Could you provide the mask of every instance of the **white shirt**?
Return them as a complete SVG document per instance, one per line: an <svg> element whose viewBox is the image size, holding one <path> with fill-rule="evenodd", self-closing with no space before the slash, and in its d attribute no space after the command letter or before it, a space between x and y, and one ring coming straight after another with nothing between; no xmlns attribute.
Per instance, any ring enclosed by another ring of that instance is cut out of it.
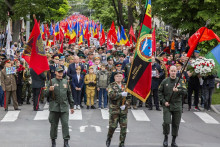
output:
<svg viewBox="0 0 220 147"><path fill-rule="evenodd" d="M78 84L80 80L80 74L78 75L77 73Z"/></svg>

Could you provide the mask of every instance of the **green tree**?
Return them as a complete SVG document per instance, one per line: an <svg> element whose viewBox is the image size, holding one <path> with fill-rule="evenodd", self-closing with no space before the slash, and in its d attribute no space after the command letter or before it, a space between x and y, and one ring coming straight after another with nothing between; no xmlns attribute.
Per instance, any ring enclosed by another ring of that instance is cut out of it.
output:
<svg viewBox="0 0 220 147"><path fill-rule="evenodd" d="M155 15L160 18L166 23L164 24L169 24L175 28L181 30L183 34L185 34L189 33L190 36L194 33L201 27L206 25L206 21L210 19L210 22L207 27L212 30L219 35L220 33L220 1L218 0L153 0L152 3L152 11L153 15ZM203 54L205 54L209 51L216 45L217 45L217 41L210 41L208 42L204 42L199 44L198 48L202 51Z"/></svg>

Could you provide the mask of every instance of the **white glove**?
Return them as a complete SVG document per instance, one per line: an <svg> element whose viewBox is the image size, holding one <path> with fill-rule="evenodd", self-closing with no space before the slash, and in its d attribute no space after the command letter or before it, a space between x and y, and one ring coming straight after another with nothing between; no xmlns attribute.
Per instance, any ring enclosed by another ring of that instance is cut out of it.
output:
<svg viewBox="0 0 220 147"><path fill-rule="evenodd" d="M127 94L129 93L125 92L120 93L122 94L122 97L127 97Z"/></svg>
<svg viewBox="0 0 220 147"><path fill-rule="evenodd" d="M127 106L124 105L120 106L120 108L121 110L125 110L125 107Z"/></svg>

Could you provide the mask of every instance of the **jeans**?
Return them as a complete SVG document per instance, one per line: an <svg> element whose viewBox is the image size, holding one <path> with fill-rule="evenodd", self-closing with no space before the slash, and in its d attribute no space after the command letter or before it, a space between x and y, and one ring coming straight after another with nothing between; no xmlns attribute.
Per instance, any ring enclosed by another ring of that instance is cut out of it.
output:
<svg viewBox="0 0 220 147"><path fill-rule="evenodd" d="M0 88L0 106L3 106L4 104L4 90L3 92L1 85Z"/></svg>
<svg viewBox="0 0 220 147"><path fill-rule="evenodd" d="M102 104L102 95L104 99L104 108L108 107L107 106L107 92L106 88L100 88L99 93L99 108L101 108Z"/></svg>
<svg viewBox="0 0 220 147"><path fill-rule="evenodd" d="M210 107L212 100L212 95L214 91L214 86L213 88L209 88L208 85L205 89L204 87L205 98L204 101L205 107L204 108L208 110L210 109Z"/></svg>

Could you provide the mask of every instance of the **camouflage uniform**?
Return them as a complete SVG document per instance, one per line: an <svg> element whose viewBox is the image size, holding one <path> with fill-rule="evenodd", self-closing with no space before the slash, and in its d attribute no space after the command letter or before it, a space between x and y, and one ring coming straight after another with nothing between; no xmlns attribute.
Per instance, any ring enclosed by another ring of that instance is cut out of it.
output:
<svg viewBox="0 0 220 147"><path fill-rule="evenodd" d="M24 84L22 90L22 97L24 102L26 98L26 93L27 95L27 99L26 103L29 104L31 103L29 101L31 97L31 78L30 71L27 67L26 70L24 74Z"/></svg>
<svg viewBox="0 0 220 147"><path fill-rule="evenodd" d="M120 145L118 146L123 146L125 141L126 136L127 124L127 116L128 110L127 106L130 105L131 97L132 96L128 94L128 95L126 98L125 104L126 106L125 110L121 110L120 108L123 104L122 105L123 98L121 94L124 90L125 92L125 85L123 82L120 88L116 82L112 82L108 87L109 106L109 115L110 113L109 120L109 128L107 138L111 140L112 137L114 132L118 125L119 122L121 130L120 133Z"/></svg>

